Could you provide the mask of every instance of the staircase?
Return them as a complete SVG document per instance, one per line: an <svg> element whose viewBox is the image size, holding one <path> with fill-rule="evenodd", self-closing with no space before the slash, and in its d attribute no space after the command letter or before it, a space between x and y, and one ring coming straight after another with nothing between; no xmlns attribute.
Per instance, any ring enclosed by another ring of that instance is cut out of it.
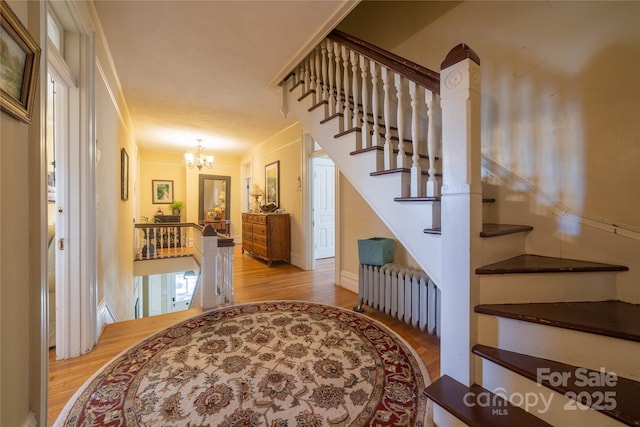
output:
<svg viewBox="0 0 640 427"><path fill-rule="evenodd" d="M618 301L617 283L622 275L631 274L626 266L583 260L557 258L528 252L527 239L538 231L526 224L503 224L496 220L495 207L504 201L497 197L483 197L483 188L491 187L481 180L479 105L479 58L464 44L453 49L442 64L442 85L439 74L336 30L307 56L282 84L284 112L292 112L443 293L440 378L424 391L435 404L434 421L437 425L506 426L640 426L640 305Z"/></svg>

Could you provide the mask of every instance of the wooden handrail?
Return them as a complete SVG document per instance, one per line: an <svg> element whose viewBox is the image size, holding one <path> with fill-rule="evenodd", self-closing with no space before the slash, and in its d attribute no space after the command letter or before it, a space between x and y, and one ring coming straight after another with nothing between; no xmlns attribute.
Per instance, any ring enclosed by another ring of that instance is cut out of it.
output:
<svg viewBox="0 0 640 427"><path fill-rule="evenodd" d="M436 72L367 42L356 37L335 29L327 36L331 40L340 43L361 54L389 68L407 78L423 86L433 92L439 94L440 92L440 74Z"/></svg>

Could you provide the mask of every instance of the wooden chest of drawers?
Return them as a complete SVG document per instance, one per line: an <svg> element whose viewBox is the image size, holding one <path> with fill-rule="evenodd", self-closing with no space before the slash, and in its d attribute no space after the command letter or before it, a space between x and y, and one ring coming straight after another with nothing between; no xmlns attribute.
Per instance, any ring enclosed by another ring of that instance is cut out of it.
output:
<svg viewBox="0 0 640 427"><path fill-rule="evenodd" d="M271 266L272 261L283 261L290 262L290 221L289 214L281 214L269 213L265 214L255 213L242 213L242 251L266 260L269 266Z"/></svg>

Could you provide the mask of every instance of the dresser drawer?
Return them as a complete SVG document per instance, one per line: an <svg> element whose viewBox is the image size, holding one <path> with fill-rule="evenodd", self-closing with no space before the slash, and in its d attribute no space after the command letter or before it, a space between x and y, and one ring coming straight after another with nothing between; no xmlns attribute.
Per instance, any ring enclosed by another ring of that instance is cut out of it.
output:
<svg viewBox="0 0 640 427"><path fill-rule="evenodd" d="M267 221L267 216L265 215L255 215L256 216L253 216L252 221L255 225L256 224L266 225Z"/></svg>
<svg viewBox="0 0 640 427"><path fill-rule="evenodd" d="M268 253L267 247L258 244L254 241L252 248L252 252L258 255L266 258L269 256Z"/></svg>
<svg viewBox="0 0 640 427"><path fill-rule="evenodd" d="M250 223L243 223L242 226L242 231L243 235L245 234L249 234L253 233L253 225Z"/></svg>
<svg viewBox="0 0 640 427"><path fill-rule="evenodd" d="M252 228L252 231L254 235L268 236L267 235L267 227L262 225L254 224Z"/></svg>
<svg viewBox="0 0 640 427"><path fill-rule="evenodd" d="M253 238L252 240L254 244L257 244L262 246L267 247L267 235L253 234Z"/></svg>

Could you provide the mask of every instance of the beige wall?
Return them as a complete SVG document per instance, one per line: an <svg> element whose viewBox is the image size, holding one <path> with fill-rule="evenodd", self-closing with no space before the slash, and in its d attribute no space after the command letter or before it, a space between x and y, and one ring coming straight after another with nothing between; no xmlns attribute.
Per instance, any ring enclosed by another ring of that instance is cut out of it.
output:
<svg viewBox="0 0 640 427"><path fill-rule="evenodd" d="M380 237L391 238L395 240L393 262L415 268L421 268L388 228L344 176L339 174L339 204L340 211L336 213L340 218L340 242L339 240L341 259L340 263L342 272L347 272L357 276L359 264L358 245L358 240L374 237Z"/></svg>
<svg viewBox="0 0 640 427"><path fill-rule="evenodd" d="M96 217L97 257L97 291L99 304L106 303L117 321L132 319L134 313L133 292L133 227L132 220L135 214L137 162L136 163L137 150L128 121L119 113L123 110L123 104L116 101L111 97L111 93L117 93L115 82L112 75L105 73L98 73L96 77L96 134L100 160L96 164L97 213ZM129 156L129 197L127 201L121 200L121 148L126 150ZM108 63L102 55L103 49L97 49L99 63Z"/></svg>
<svg viewBox="0 0 640 427"><path fill-rule="evenodd" d="M185 206L181 213L181 219L185 219L187 211L191 204L187 204L186 179L186 167L184 161L183 153L151 151L140 149L139 201L139 215L135 222L143 222L140 217L145 216L151 221L160 209L164 215L172 215L172 210L167 203L157 204L153 203L152 193L153 180L172 181L173 185L173 201L179 200L184 202Z"/></svg>
<svg viewBox="0 0 640 427"><path fill-rule="evenodd" d="M640 180L640 124L637 106L640 102L640 47L640 2L372 2L368 1L360 4L340 26L343 30L437 71L449 50L461 41L469 44L481 58L483 106L482 151L549 196L549 200L568 207L574 214L640 228L640 197L635 187Z"/></svg>
<svg viewBox="0 0 640 427"><path fill-rule="evenodd" d="M39 379L47 377L40 364L42 347L41 331L44 326L41 320L41 312L45 307L40 290L46 274L41 267L46 254L41 242L46 240L46 210L45 193L43 121L41 117L40 99L47 79L41 73L35 96L36 100L30 125L0 111L0 218L0 425L17 426L27 422L32 410L38 420L42 387ZM38 2L25 2L9 0L8 4L40 46L40 17L44 9Z"/></svg>

